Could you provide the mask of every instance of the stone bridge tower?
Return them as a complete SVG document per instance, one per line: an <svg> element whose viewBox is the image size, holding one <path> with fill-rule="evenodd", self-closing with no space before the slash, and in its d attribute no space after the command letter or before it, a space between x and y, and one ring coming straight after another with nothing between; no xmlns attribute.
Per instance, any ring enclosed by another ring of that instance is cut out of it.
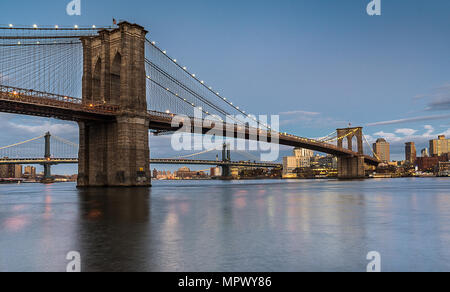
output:
<svg viewBox="0 0 450 292"><path fill-rule="evenodd" d="M100 31L98 35L93 37L85 37L81 39L83 47L83 102L94 105L103 104L119 105L120 113L113 119L109 121L91 122L79 122L80 137L78 187L95 186L150 186L149 153L149 121L147 115L145 68L145 37L147 33L143 27L122 21L117 29Z"/></svg>
<svg viewBox="0 0 450 292"><path fill-rule="evenodd" d="M349 128L337 129L337 137L344 137L338 140L338 147L343 148L343 142L345 138L347 141L348 149L357 152L358 154L357 156L349 157L343 157L345 156L338 157L338 177L342 179L346 179L365 178L365 166L364 162L363 139L363 127L357 127L355 128ZM353 141L356 136L356 144L357 149L353 149Z"/></svg>

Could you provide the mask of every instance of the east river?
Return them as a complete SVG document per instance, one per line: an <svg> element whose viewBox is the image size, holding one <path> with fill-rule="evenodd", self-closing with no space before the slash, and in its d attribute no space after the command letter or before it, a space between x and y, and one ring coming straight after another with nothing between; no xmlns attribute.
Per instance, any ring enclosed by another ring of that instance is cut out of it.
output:
<svg viewBox="0 0 450 292"><path fill-rule="evenodd" d="M226 182L218 181L155 181L152 189L140 188L79 190L71 183L44 185L36 184L0 185L0 271L65 271L68 263L67 254L72 251L79 252L82 271L224 271L228 272L243 271L349 271L364 272L369 261L365 258L369 252L375 251L381 254L381 271L450 271L450 178L406 178L402 179L376 179L356 181L316 180L275 181L271 180Z"/></svg>

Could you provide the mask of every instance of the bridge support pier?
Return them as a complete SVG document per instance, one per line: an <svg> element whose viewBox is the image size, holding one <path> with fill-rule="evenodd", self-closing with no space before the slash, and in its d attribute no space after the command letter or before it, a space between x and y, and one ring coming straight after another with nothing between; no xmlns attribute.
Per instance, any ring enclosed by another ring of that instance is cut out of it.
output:
<svg viewBox="0 0 450 292"><path fill-rule="evenodd" d="M222 155L222 160L223 162L227 162L231 161L231 152L228 145L225 143L223 144ZM231 171L231 167L228 165L223 165L222 168L222 179L227 180L233 179L232 178Z"/></svg>
<svg viewBox="0 0 450 292"><path fill-rule="evenodd" d="M222 178L226 180L230 179L232 178L231 174L231 170L230 166L226 165L227 166L222 166Z"/></svg>
<svg viewBox="0 0 450 292"><path fill-rule="evenodd" d="M45 184L52 183L55 181L51 175L51 164L49 163L44 163L44 175L41 182ZM50 146L51 140L51 135L48 131L45 135L45 149L44 158L48 160L51 159L51 144Z"/></svg>
<svg viewBox="0 0 450 292"><path fill-rule="evenodd" d="M360 179L365 178L365 170L364 157L362 156L358 156L356 157L338 157L338 178L341 179Z"/></svg>
<svg viewBox="0 0 450 292"><path fill-rule="evenodd" d="M83 102L89 104L93 107L106 104L117 105L121 110L112 120L98 121L79 121L80 138L78 187L92 186L107 187L124 186L122 187L151 186L149 158L149 120L147 111L145 57L145 36L147 32L142 26L125 22L120 22L117 29L100 31L98 36L81 38L83 46Z"/></svg>
<svg viewBox="0 0 450 292"><path fill-rule="evenodd" d="M354 137L356 140L356 147L358 156L350 157L338 157L338 178L343 179L356 179L365 178L365 170L363 146L363 127L355 127L353 128L347 128L337 129L337 136L341 138L338 139L338 147L343 148L343 140L347 138L347 147L350 151L354 149L353 144Z"/></svg>
<svg viewBox="0 0 450 292"><path fill-rule="evenodd" d="M97 123L93 124L84 122L79 122L80 136L79 164L78 187L95 186L101 187L134 186L151 186L151 178L149 160L150 159L148 134L149 120L143 117L119 116L115 122L105 123Z"/></svg>

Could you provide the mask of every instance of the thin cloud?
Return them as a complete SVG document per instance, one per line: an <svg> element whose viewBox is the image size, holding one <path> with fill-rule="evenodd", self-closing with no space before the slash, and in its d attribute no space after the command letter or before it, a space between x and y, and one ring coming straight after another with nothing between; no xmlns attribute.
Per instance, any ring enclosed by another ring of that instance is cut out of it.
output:
<svg viewBox="0 0 450 292"><path fill-rule="evenodd" d="M437 131L433 126L429 125L425 125L421 131L412 129L408 129L416 132L412 135L403 135L405 129L398 129L393 132L387 132L381 131L377 132L372 135L365 135L368 140L370 144L375 142L377 138L384 138L390 143L391 149L391 156L399 158L404 158L405 144L407 142L415 142L416 146L418 150L423 148L428 147L429 140L436 139L438 135L450 136L450 128L448 128L444 131ZM371 149L365 148L366 153L370 153Z"/></svg>
<svg viewBox="0 0 450 292"><path fill-rule="evenodd" d="M398 129L394 132L397 134L401 134L406 136L410 136L415 134L417 131L417 130L406 128L401 128L403 129Z"/></svg>
<svg viewBox="0 0 450 292"><path fill-rule="evenodd" d="M37 125L30 125L14 123L15 122L9 122L10 127L17 130L35 134L39 135L48 132L58 135L65 134L65 135L78 133L78 128L76 125L70 124L55 123L45 122L41 124Z"/></svg>
<svg viewBox="0 0 450 292"><path fill-rule="evenodd" d="M298 110L294 111L290 111L284 112L279 113L279 115L299 115L316 116L321 114L318 112L313 112Z"/></svg>
<svg viewBox="0 0 450 292"><path fill-rule="evenodd" d="M450 118L450 114L445 114L441 115L425 116L409 118L395 120L383 121L373 123L369 123L365 125L368 127L375 126L390 125L407 123L416 122L428 121L435 120L441 120L448 119Z"/></svg>
<svg viewBox="0 0 450 292"><path fill-rule="evenodd" d="M450 110L450 83L445 83L445 84L439 87L434 89L433 93L429 95L420 95L419 94L420 98L414 97L414 101L415 100L422 98L427 98L430 100L425 108L426 111L443 111Z"/></svg>
<svg viewBox="0 0 450 292"><path fill-rule="evenodd" d="M426 110L431 111L439 111L450 110L450 96L448 97L444 97L443 99L434 101L430 103Z"/></svg>

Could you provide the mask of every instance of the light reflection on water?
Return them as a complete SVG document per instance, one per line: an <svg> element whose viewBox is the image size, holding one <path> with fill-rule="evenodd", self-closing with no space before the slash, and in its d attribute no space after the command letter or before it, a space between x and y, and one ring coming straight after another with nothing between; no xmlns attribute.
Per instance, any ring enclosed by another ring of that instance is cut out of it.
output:
<svg viewBox="0 0 450 292"><path fill-rule="evenodd" d="M64 271L67 263L65 256L70 251L79 251L82 255L82 271L366 271L366 254L373 250L381 252L383 271L450 271L450 179L428 178L424 179L398 179L355 181L314 180L296 181L256 181L222 182L213 181L155 182L152 189L138 188L77 190L74 184L34 185L0 185L0 271Z"/></svg>

